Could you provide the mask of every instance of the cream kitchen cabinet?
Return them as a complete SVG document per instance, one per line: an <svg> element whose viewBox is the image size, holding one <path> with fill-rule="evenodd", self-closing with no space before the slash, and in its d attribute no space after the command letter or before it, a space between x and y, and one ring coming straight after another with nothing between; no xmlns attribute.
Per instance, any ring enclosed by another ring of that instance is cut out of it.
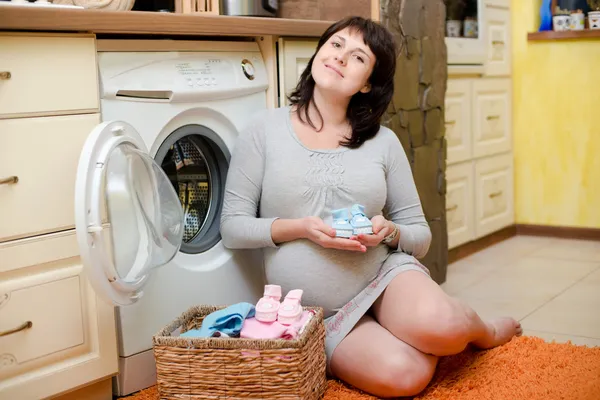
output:
<svg viewBox="0 0 600 400"><path fill-rule="evenodd" d="M448 229L448 243L450 249L477 239L514 224L514 170L512 144L512 84L509 0L483 0L484 17L479 29L484 39L486 51L485 61L480 69L450 66L445 103L445 124L447 148L447 166L446 217Z"/></svg>
<svg viewBox="0 0 600 400"><path fill-rule="evenodd" d="M448 81L448 86L445 102L445 119L447 150L447 166L446 217L448 229L448 240L450 249L496 231L514 223L513 208L512 124L511 103L511 82L509 78L461 77L451 76Z"/></svg>
<svg viewBox="0 0 600 400"><path fill-rule="evenodd" d="M108 379L117 372L117 340L113 307L97 298L88 281L76 252L77 246L74 232L69 232L29 238L0 244L0 258L2 265L0 276L0 376L0 399L39 399L51 397L97 381ZM112 391L110 385L103 398L111 399Z"/></svg>
<svg viewBox="0 0 600 400"><path fill-rule="evenodd" d="M302 74L314 53L318 44L318 40L314 39L305 39L305 40L289 38L280 38L278 44L279 80L280 106L284 106L289 104L287 97L295 88Z"/></svg>
<svg viewBox="0 0 600 400"><path fill-rule="evenodd" d="M510 79L504 78L467 78L451 76L448 80L448 87L445 102L445 119L446 139L448 144L447 161L449 165L465 161L511 151L512 147L512 119L511 102L512 92Z"/></svg>
<svg viewBox="0 0 600 400"><path fill-rule="evenodd" d="M450 69L445 102L445 123L447 147L447 165L446 218L448 229L448 244L450 249L495 232L514 223L514 213L512 131L512 82L510 77L480 76L455 74Z"/></svg>
<svg viewBox="0 0 600 400"><path fill-rule="evenodd" d="M511 73L511 65L512 61L511 52L511 42L510 11L506 8L487 6L485 10L486 21L485 28L485 33L487 54L485 62L486 76L509 76Z"/></svg>
<svg viewBox="0 0 600 400"><path fill-rule="evenodd" d="M112 399L111 377L118 372L118 359L114 307L100 300L92 289L81 263L74 228L74 204L75 176L82 147L91 130L100 122L95 40L94 35L26 33L4 33L0 34L0 176L0 399L39 399L60 397L106 399Z"/></svg>

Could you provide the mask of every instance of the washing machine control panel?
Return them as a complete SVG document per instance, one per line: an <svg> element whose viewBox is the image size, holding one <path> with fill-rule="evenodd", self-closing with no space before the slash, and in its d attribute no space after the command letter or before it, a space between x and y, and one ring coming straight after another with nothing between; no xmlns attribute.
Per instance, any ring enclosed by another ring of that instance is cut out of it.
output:
<svg viewBox="0 0 600 400"><path fill-rule="evenodd" d="M197 101L226 98L243 93L252 93L268 88L268 79L265 65L257 46L257 51L207 52L109 53L102 54L102 95L104 99L111 98L174 102Z"/></svg>
<svg viewBox="0 0 600 400"><path fill-rule="evenodd" d="M218 71L220 65L222 68L223 60L216 58L203 60L199 59L195 60L180 61L175 64L175 68L178 74L183 77L187 86L194 87L213 87L218 85L219 82Z"/></svg>
<svg viewBox="0 0 600 400"><path fill-rule="evenodd" d="M252 57L240 57L239 61L230 58L224 59L216 57L208 58L193 58L186 60L180 60L174 65L177 73L187 87L198 88L222 88L225 86L230 86L235 83L243 85L254 80L259 72L254 64L260 64L260 60L256 56Z"/></svg>

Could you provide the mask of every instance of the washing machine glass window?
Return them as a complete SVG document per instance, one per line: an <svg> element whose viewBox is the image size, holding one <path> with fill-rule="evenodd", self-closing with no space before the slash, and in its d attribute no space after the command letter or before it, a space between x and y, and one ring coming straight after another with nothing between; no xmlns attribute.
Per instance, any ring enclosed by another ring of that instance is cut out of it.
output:
<svg viewBox="0 0 600 400"><path fill-rule="evenodd" d="M224 194L224 190L230 155L224 142L215 132L205 126L197 125L186 125L176 130L170 134L160 147L155 157L156 162L162 167L178 195L184 212L184 231L181 248L182 253L195 254L203 252L211 248L220 241L220 218Z"/></svg>
<svg viewBox="0 0 600 400"><path fill-rule="evenodd" d="M171 183L162 169L147 152L142 139L132 126L120 121L115 121L98 125L87 139L81 154L77 171L75 199L76 232L82 260L95 291L108 302L118 305L132 304L142 296L142 290L153 269L163 266L173 259L179 250L183 235L183 211Z"/></svg>

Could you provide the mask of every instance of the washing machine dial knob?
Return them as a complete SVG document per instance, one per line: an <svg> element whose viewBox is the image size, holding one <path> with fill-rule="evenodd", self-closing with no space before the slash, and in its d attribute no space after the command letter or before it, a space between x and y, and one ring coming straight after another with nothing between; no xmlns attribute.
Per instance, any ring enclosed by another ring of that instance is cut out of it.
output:
<svg viewBox="0 0 600 400"><path fill-rule="evenodd" d="M242 62L242 70L244 74L249 80L253 80L255 76L255 70L253 65L249 60L245 59Z"/></svg>
<svg viewBox="0 0 600 400"><path fill-rule="evenodd" d="M267 3L270 8L275 11L277 11L278 7L278 3L277 0L267 0Z"/></svg>

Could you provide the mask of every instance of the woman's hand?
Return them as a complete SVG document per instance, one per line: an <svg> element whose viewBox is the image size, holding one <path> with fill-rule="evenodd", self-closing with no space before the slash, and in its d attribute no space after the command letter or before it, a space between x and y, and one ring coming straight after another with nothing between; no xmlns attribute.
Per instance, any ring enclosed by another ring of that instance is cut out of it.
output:
<svg viewBox="0 0 600 400"><path fill-rule="evenodd" d="M364 252L366 252L366 246L357 240L335 237L335 229L328 225L319 217L307 217L302 219L303 233L302 237L308 239L317 244L325 248Z"/></svg>
<svg viewBox="0 0 600 400"><path fill-rule="evenodd" d="M367 247L374 247L380 244L383 239L391 233L392 233L394 229L393 222L387 220L381 215L377 215L371 219L373 234L360 234L355 237L360 243Z"/></svg>

